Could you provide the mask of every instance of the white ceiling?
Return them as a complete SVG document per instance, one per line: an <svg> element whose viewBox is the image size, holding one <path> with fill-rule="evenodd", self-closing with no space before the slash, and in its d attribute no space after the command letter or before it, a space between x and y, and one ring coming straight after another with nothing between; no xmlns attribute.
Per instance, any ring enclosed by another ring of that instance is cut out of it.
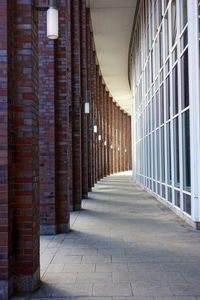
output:
<svg viewBox="0 0 200 300"><path fill-rule="evenodd" d="M111 94L116 102L127 112L131 115L131 94L128 79L128 54L132 28L137 0L89 0L88 5L91 9L91 17L96 49L98 59L103 78Z"/></svg>

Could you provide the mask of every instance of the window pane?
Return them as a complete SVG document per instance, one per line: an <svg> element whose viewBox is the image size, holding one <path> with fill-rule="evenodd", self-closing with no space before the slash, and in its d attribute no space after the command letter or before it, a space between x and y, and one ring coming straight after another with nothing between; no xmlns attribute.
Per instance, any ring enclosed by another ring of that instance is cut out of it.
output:
<svg viewBox="0 0 200 300"><path fill-rule="evenodd" d="M173 46L177 38L177 30L176 15L176 0L173 0L171 4L171 21L172 33L171 31L172 36L171 34L172 40L172 46Z"/></svg>
<svg viewBox="0 0 200 300"><path fill-rule="evenodd" d="M180 207L180 192L176 190L174 191L175 201L175 205L179 207Z"/></svg>
<svg viewBox="0 0 200 300"><path fill-rule="evenodd" d="M183 137L183 189L187 191L191 191L191 179L190 160L190 133L189 114L189 110L188 110L182 114L182 119Z"/></svg>
<svg viewBox="0 0 200 300"><path fill-rule="evenodd" d="M179 117L175 118L173 122L174 138L174 183L175 187L180 187L180 179L179 162L179 127L178 118Z"/></svg>
<svg viewBox="0 0 200 300"><path fill-rule="evenodd" d="M161 127L161 180L164 184L165 180L165 146L164 131L164 127L165 126Z"/></svg>
<svg viewBox="0 0 200 300"><path fill-rule="evenodd" d="M191 196L186 194L183 194L183 210L190 215L191 215Z"/></svg>
<svg viewBox="0 0 200 300"><path fill-rule="evenodd" d="M171 167L171 134L170 123L167 123L166 129L167 139L167 183L171 185L172 181L171 170L172 172Z"/></svg>
<svg viewBox="0 0 200 300"><path fill-rule="evenodd" d="M172 98L173 104L173 115L176 115L178 112L178 79L177 64L172 71L172 77L173 93L173 100Z"/></svg>
<svg viewBox="0 0 200 300"><path fill-rule="evenodd" d="M188 66L188 50L186 50L184 54L181 58L181 83L182 101L182 109L186 108L189 104L189 83Z"/></svg>
<svg viewBox="0 0 200 300"><path fill-rule="evenodd" d="M166 79L166 119L167 121L170 117L170 86L169 75Z"/></svg>
<svg viewBox="0 0 200 300"><path fill-rule="evenodd" d="M160 143L159 136L160 138L159 134L159 130L157 130L156 133L156 138L157 140L156 145L157 149L156 153L157 167L157 180L160 181Z"/></svg>
<svg viewBox="0 0 200 300"><path fill-rule="evenodd" d="M181 26L181 30L184 28L187 22L188 17L187 14L187 0L180 0L180 10Z"/></svg>

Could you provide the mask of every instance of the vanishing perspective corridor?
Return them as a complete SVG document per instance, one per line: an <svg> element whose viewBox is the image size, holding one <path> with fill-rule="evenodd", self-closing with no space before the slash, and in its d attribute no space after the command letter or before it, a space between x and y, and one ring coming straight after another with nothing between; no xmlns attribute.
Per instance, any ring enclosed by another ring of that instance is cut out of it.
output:
<svg viewBox="0 0 200 300"><path fill-rule="evenodd" d="M41 255L42 285L40 290L33 294L31 299L74 299L80 296L82 300L90 299L107 300L116 299L120 300L124 299L139 300L145 299L182 300L194 300L200 299L200 232L195 230L178 217L143 190L132 182L130 172L124 172L101 179L90 194L88 199L84 200L83 209L77 212L73 212L71 218L71 233L52 236L41 236Z"/></svg>

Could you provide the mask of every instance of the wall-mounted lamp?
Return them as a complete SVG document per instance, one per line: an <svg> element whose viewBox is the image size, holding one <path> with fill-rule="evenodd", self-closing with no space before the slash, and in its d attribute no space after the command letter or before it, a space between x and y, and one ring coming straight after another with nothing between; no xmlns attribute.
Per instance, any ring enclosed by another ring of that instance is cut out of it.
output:
<svg viewBox="0 0 200 300"><path fill-rule="evenodd" d="M120 151L120 148L118 146L118 151Z"/></svg>
<svg viewBox="0 0 200 300"><path fill-rule="evenodd" d="M99 141L101 141L101 135L99 135L98 138Z"/></svg>
<svg viewBox="0 0 200 300"><path fill-rule="evenodd" d="M111 145L111 149L113 149L113 145Z"/></svg>
<svg viewBox="0 0 200 300"><path fill-rule="evenodd" d="M49 7L47 11L47 37L50 39L57 39L59 35L58 32L58 21L59 17L58 10L57 0L49 0L48 5Z"/></svg>
<svg viewBox="0 0 200 300"><path fill-rule="evenodd" d="M85 114L89 114L90 112L90 91L86 91L84 107L84 112Z"/></svg>
<svg viewBox="0 0 200 300"><path fill-rule="evenodd" d="M104 146L107 146L107 141L104 141Z"/></svg>
<svg viewBox="0 0 200 300"><path fill-rule="evenodd" d="M84 110L85 114L89 114L90 112L90 106L89 102L85 102L85 106Z"/></svg>
<svg viewBox="0 0 200 300"><path fill-rule="evenodd" d="M93 119L93 129L94 133L97 133L97 121L95 116Z"/></svg>
<svg viewBox="0 0 200 300"><path fill-rule="evenodd" d="M127 151L127 149L125 149L125 154Z"/></svg>

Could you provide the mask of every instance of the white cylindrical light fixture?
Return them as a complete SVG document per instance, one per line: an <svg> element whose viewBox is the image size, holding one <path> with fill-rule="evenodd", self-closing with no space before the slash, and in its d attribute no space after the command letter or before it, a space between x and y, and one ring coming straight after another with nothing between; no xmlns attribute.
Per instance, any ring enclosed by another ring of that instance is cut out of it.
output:
<svg viewBox="0 0 200 300"><path fill-rule="evenodd" d="M90 112L90 106L89 102L85 102L85 114L89 114Z"/></svg>
<svg viewBox="0 0 200 300"><path fill-rule="evenodd" d="M101 141L101 135L99 135L98 138L99 141Z"/></svg>
<svg viewBox="0 0 200 300"><path fill-rule="evenodd" d="M127 149L125 149L125 154L127 151Z"/></svg>
<svg viewBox="0 0 200 300"><path fill-rule="evenodd" d="M107 146L107 141L104 141L104 146Z"/></svg>
<svg viewBox="0 0 200 300"><path fill-rule="evenodd" d="M113 145L111 145L111 149L113 149Z"/></svg>
<svg viewBox="0 0 200 300"><path fill-rule="evenodd" d="M97 125L94 125L94 133L97 133Z"/></svg>
<svg viewBox="0 0 200 300"><path fill-rule="evenodd" d="M55 0L49 0L49 9L47 11L47 37L50 39L57 39L58 37L58 21L59 17L57 5L57 1Z"/></svg>
<svg viewBox="0 0 200 300"><path fill-rule="evenodd" d="M118 146L118 151L120 151L120 148Z"/></svg>

